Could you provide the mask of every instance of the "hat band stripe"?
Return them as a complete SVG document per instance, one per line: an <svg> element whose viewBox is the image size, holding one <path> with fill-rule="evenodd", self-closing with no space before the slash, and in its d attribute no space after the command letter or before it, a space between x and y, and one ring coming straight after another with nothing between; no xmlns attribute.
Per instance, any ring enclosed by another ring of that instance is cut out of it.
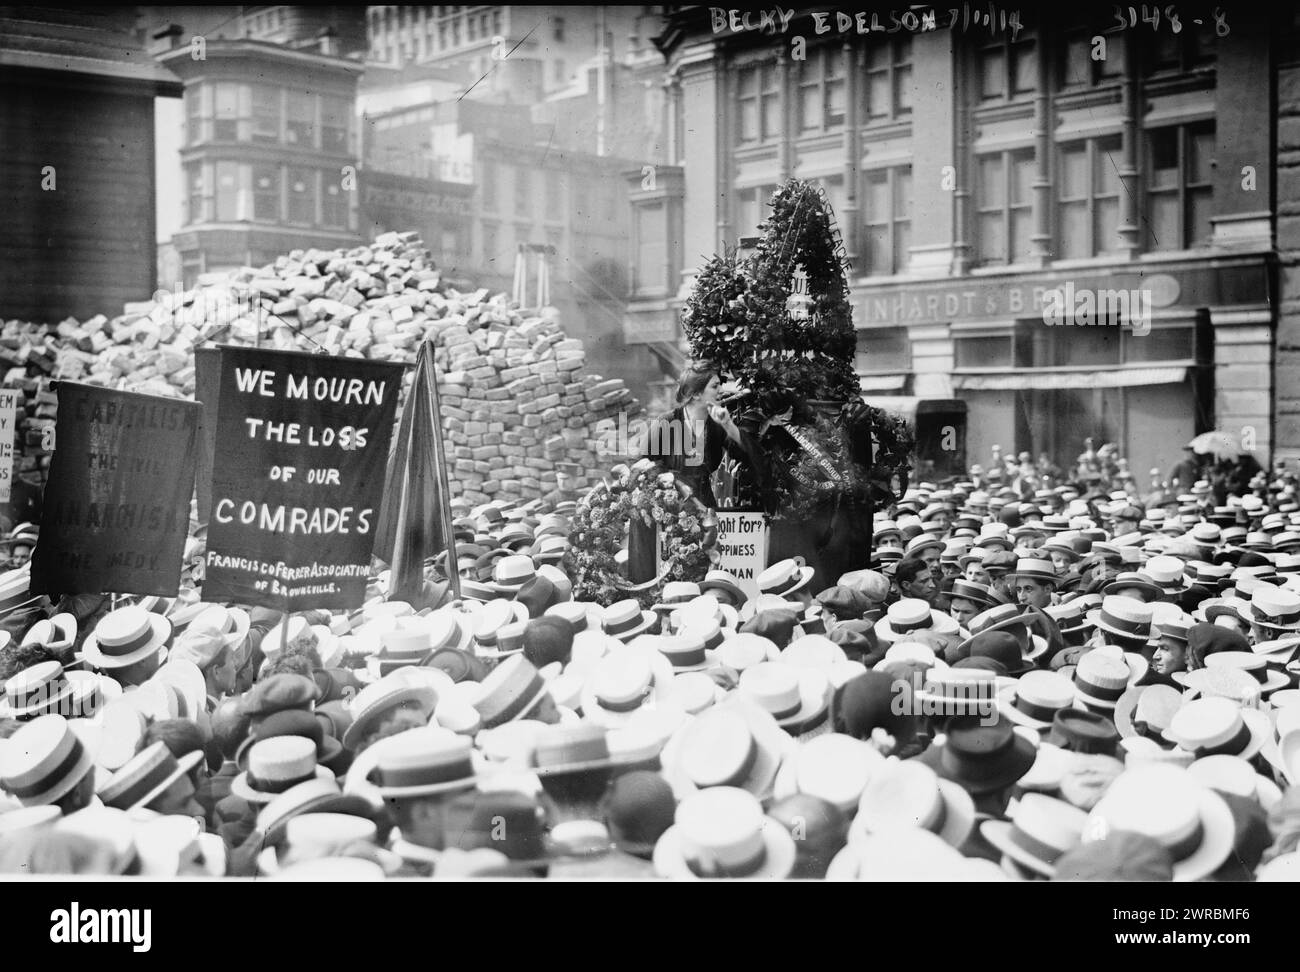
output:
<svg viewBox="0 0 1300 972"><path fill-rule="evenodd" d="M1238 730L1230 739L1223 743L1215 746L1201 747L1196 747L1192 751L1196 758L1214 755L1236 755L1244 751L1250 743L1252 737L1249 726L1243 720Z"/></svg>
<svg viewBox="0 0 1300 972"><path fill-rule="evenodd" d="M117 809L129 810L179 768L176 759L168 752L163 760L147 771L145 775L113 798L104 802Z"/></svg>
<svg viewBox="0 0 1300 972"><path fill-rule="evenodd" d="M720 627L716 634L715 634L707 640L703 647L705 651L715 651L721 646L725 639Z"/></svg>
<svg viewBox="0 0 1300 972"><path fill-rule="evenodd" d="M1017 694L1014 704L1015 708L1031 718L1040 721L1051 722L1054 718L1059 709L1055 707L1043 705L1031 702Z"/></svg>
<svg viewBox="0 0 1300 972"><path fill-rule="evenodd" d="M1132 621L1125 619L1117 618L1109 613L1103 608L1099 616L1099 623L1122 632L1135 636L1148 636L1151 627L1150 622L1138 621Z"/></svg>
<svg viewBox="0 0 1300 972"><path fill-rule="evenodd" d="M697 857L689 857L685 860L689 868L698 878L741 878L750 876L758 872L766 861L766 848L764 844L755 855L736 864L725 865L720 862L709 862Z"/></svg>
<svg viewBox="0 0 1300 972"><path fill-rule="evenodd" d="M73 743L64 759L38 779L25 786L13 786L6 784L6 788L10 794L21 800L36 796L49 790L54 785L68 776L83 757L84 749L79 738L73 734Z"/></svg>
<svg viewBox="0 0 1300 972"><path fill-rule="evenodd" d="M606 634L617 635L626 632L635 628L644 621L642 612L638 611L627 619L605 624L604 629Z"/></svg>
<svg viewBox="0 0 1300 972"><path fill-rule="evenodd" d="M459 622L453 619L452 626L447 638L433 647L435 651L444 648L458 646L463 636L463 630Z"/></svg>
<svg viewBox="0 0 1300 972"><path fill-rule="evenodd" d="M948 808L947 803L940 793L940 799L937 800L937 804L930 820L928 820L925 829L937 835L941 833L948 820Z"/></svg>
<svg viewBox="0 0 1300 972"><path fill-rule="evenodd" d="M269 793L280 794L294 786L315 779L316 775L314 768L311 772L291 778L283 780L264 779L255 775L250 771L247 776L247 782L251 789L261 793Z"/></svg>
<svg viewBox="0 0 1300 972"><path fill-rule="evenodd" d="M513 720L532 703L540 692L545 690L545 683L539 673L535 672L525 689L496 715L491 724L496 725ZM484 720L486 725L488 720Z"/></svg>
<svg viewBox="0 0 1300 972"><path fill-rule="evenodd" d="M453 762L432 766L428 765L422 766L386 769L380 766L371 774L372 782L383 788L392 788L434 785L462 780L471 780L475 776L470 757L466 757Z"/></svg>
<svg viewBox="0 0 1300 972"><path fill-rule="evenodd" d="M1087 695L1098 700L1113 702L1118 700L1127 689L1127 684L1114 688L1099 685L1079 675L1076 670L1075 685Z"/></svg>
<svg viewBox="0 0 1300 972"><path fill-rule="evenodd" d="M96 639L100 650L104 655L115 656L124 656L147 646L152 639L154 633L152 624L148 624L142 634L123 644L109 644L100 639Z"/></svg>
<svg viewBox="0 0 1300 972"><path fill-rule="evenodd" d="M1269 614L1261 611L1256 607L1253 612L1256 620L1267 625L1282 627L1288 627L1300 622L1300 611L1291 612L1284 614Z"/></svg>
<svg viewBox="0 0 1300 972"><path fill-rule="evenodd" d="M597 702L602 708L612 712L623 713L634 711L642 706L650 694L653 688L653 679L643 692L630 700L622 701L610 701L597 696Z"/></svg>
<svg viewBox="0 0 1300 972"><path fill-rule="evenodd" d="M1199 818L1196 825L1188 836L1166 847L1175 863L1182 861L1188 858L1200 847L1203 840L1203 826Z"/></svg>
<svg viewBox="0 0 1300 972"><path fill-rule="evenodd" d="M12 709L24 709L47 706L56 702L67 691L69 684L65 678L61 676L52 681L46 681L29 687L25 690L16 686L6 692Z"/></svg>
<svg viewBox="0 0 1300 972"><path fill-rule="evenodd" d="M802 707L802 701L798 701L792 706L777 710L769 710L770 714L777 720L787 719L797 714Z"/></svg>
<svg viewBox="0 0 1300 972"><path fill-rule="evenodd" d="M1022 830L1014 824L1008 835L1009 841L1033 857L1049 864L1054 864L1066 851L1043 842Z"/></svg>
<svg viewBox="0 0 1300 972"><path fill-rule="evenodd" d="M758 754L758 745L751 735L745 757L736 772L725 779L720 785L727 786L741 786L749 776L757 760Z"/></svg>
<svg viewBox="0 0 1300 972"><path fill-rule="evenodd" d="M703 646L697 646L685 651L664 652L674 667L682 667L702 664L706 661Z"/></svg>
<svg viewBox="0 0 1300 972"><path fill-rule="evenodd" d="M927 614L925 618L914 622L904 622L902 623L890 622L890 626L895 633L903 634L922 629L927 629L933 626L933 615Z"/></svg>

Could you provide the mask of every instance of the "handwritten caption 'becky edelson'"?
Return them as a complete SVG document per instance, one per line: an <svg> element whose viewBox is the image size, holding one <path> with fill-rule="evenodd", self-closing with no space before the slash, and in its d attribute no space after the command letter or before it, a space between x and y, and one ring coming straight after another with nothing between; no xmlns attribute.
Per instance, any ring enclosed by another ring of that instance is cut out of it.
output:
<svg viewBox="0 0 1300 972"><path fill-rule="evenodd" d="M933 31L941 29L957 30L986 29L992 32L1010 32L1014 41L1022 29L1020 10L1005 10L992 3L975 5L965 1L961 6L922 9L910 8L901 12L892 10L885 14L879 12L831 10L807 13L807 22L792 9L787 10L779 6L761 9L709 8L712 33L725 33L760 32L770 35L783 34L858 34Z"/></svg>
<svg viewBox="0 0 1300 972"><path fill-rule="evenodd" d="M250 349L223 349L218 411L205 596L211 598L209 583L221 591L238 588L252 602L270 606L351 608L362 602L401 378L401 366L356 359Z"/></svg>

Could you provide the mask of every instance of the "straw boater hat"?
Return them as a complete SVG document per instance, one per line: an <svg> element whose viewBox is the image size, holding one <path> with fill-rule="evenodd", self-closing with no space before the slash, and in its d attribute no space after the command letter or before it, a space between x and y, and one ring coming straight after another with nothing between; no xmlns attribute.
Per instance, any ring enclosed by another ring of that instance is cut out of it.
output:
<svg viewBox="0 0 1300 972"><path fill-rule="evenodd" d="M654 655L647 651L628 646L608 652L595 665L585 679L580 696L583 715L586 720L611 728L626 724L636 712L646 706L653 706L670 691L673 677L671 664L665 656L656 649Z"/></svg>
<svg viewBox="0 0 1300 972"><path fill-rule="evenodd" d="M665 584L660 595L659 603L652 605L652 610L659 612L670 612L681 607L703 593L700 585L693 582L677 581L670 581Z"/></svg>
<svg viewBox="0 0 1300 972"><path fill-rule="evenodd" d="M1075 687L1068 678L1056 672L1034 670L1027 672L998 694L998 706L1003 715L1016 724L1039 730L1049 730L1056 713L1073 705L1075 698Z"/></svg>
<svg viewBox="0 0 1300 972"><path fill-rule="evenodd" d="M1254 593L1250 601L1249 620L1267 630L1282 632L1291 631L1300 631L1300 594L1284 589L1260 589Z"/></svg>
<svg viewBox="0 0 1300 972"><path fill-rule="evenodd" d="M605 608L602 621L602 627L605 633L625 642L629 641L634 637L649 630L657 622L657 616L654 611L641 610L638 603L635 599L628 598L614 603Z"/></svg>
<svg viewBox="0 0 1300 972"><path fill-rule="evenodd" d="M841 733L826 733L801 744L781 765L774 787L774 798L778 800L798 794L819 798L834 806L848 818L856 813L863 790L874 776L885 767L885 759L868 743Z"/></svg>
<svg viewBox="0 0 1300 972"><path fill-rule="evenodd" d="M412 730L398 734L382 748L367 778L385 800L429 796L473 788L477 778L472 742L467 736L442 729L429 730Z"/></svg>
<svg viewBox="0 0 1300 972"><path fill-rule="evenodd" d="M800 736L826 724L831 688L827 675L815 668L799 668L777 662L764 662L747 669L739 678L738 693L754 701L773 717L781 727L794 736Z"/></svg>
<svg viewBox="0 0 1300 972"><path fill-rule="evenodd" d="M874 632L879 641L890 643L899 640L906 640L907 636L921 630L928 630L943 634L956 634L959 629L958 623L945 613L932 609L926 601L914 598L904 598L889 606L885 616L874 624Z"/></svg>
<svg viewBox="0 0 1300 972"><path fill-rule="evenodd" d="M4 698L0 700L0 717L28 720L47 713L54 713L70 717L74 715L72 703L74 686L66 677L63 667L58 661L50 660L24 669L4 682Z"/></svg>
<svg viewBox="0 0 1300 972"><path fill-rule="evenodd" d="M50 618L37 621L22 638L21 645L40 645L52 652L62 652L69 648L75 640L78 629L76 618L72 614L64 612L55 615Z"/></svg>
<svg viewBox="0 0 1300 972"><path fill-rule="evenodd" d="M1179 767L1154 763L1144 763L1128 769L1114 780L1090 813L1083 834L1083 843L1099 840L1116 831L1134 831L1155 839L1168 851L1173 861L1175 881L1195 881L1207 877L1220 867L1233 851L1235 827L1232 811L1222 797Z"/></svg>
<svg viewBox="0 0 1300 972"><path fill-rule="evenodd" d="M797 856L795 843L789 832L777 821L764 815L761 804L751 793L730 786L717 786L690 795L678 805L673 824L656 842L653 857L655 869L660 876L675 879L721 878L780 879L788 877L793 870Z"/></svg>
<svg viewBox="0 0 1300 972"><path fill-rule="evenodd" d="M742 605L748 600L748 596L740 586L739 581L733 574L723 570L714 569L707 572L704 580L699 583L700 592L705 593L711 590L719 590L729 595L735 600L737 605Z"/></svg>
<svg viewBox="0 0 1300 972"><path fill-rule="evenodd" d="M520 653L507 658L487 675L480 684L473 703L481 718L483 727L489 729L517 719L525 719L547 696L546 682L536 667Z"/></svg>
<svg viewBox="0 0 1300 972"><path fill-rule="evenodd" d="M1267 714L1256 710L1244 710L1230 699L1213 697L1190 700L1176 712L1163 734L1164 738L1199 759L1206 756L1225 754L1251 760L1272 737L1272 726Z"/></svg>
<svg viewBox="0 0 1300 972"><path fill-rule="evenodd" d="M304 736L284 735L259 740L250 748L246 769L231 782L231 793L253 804L266 804L282 793L296 785L314 778L333 779L334 774L326 768L317 764L317 747L314 741Z"/></svg>
<svg viewBox="0 0 1300 972"><path fill-rule="evenodd" d="M1213 653L1205 658L1206 669L1229 668L1244 672L1258 682L1261 695L1266 695L1275 691L1286 688L1292 683L1288 671L1268 665L1268 656L1254 652L1226 651Z"/></svg>
<svg viewBox="0 0 1300 972"><path fill-rule="evenodd" d="M549 726L538 734L533 754L533 772L542 779L610 769L615 765L610 753L607 730L602 726L587 724L569 726Z"/></svg>
<svg viewBox="0 0 1300 972"><path fill-rule="evenodd" d="M86 639L82 649L82 657L93 667L103 669L127 667L159 652L171 636L171 624L164 616L150 612L137 605L133 605L112 611L103 617Z"/></svg>
<svg viewBox="0 0 1300 972"><path fill-rule="evenodd" d="M109 778L99 791L99 797L105 805L124 810L147 806L183 776L193 770L203 759L202 751L194 751L178 759L171 753L164 742L160 741L145 748Z"/></svg>
<svg viewBox="0 0 1300 972"><path fill-rule="evenodd" d="M499 558L492 569L492 580L489 585L495 592L513 595L536 576L536 566L530 556L513 554Z"/></svg>
<svg viewBox="0 0 1300 972"><path fill-rule="evenodd" d="M39 717L18 729L0 750L0 787L27 807L53 804L71 792L94 767L93 755L63 716L51 714Z"/></svg>
<svg viewBox="0 0 1300 972"><path fill-rule="evenodd" d="M936 835L953 847L959 847L966 841L975 823L976 814L972 796L959 784L939 777L931 767L914 760L899 760L891 758L877 767L862 791L854 818L849 828L848 841L851 845L860 844L870 835L887 835L918 827Z"/></svg>
<svg viewBox="0 0 1300 972"><path fill-rule="evenodd" d="M761 572L756 581L760 593L773 595L784 598L806 588L811 582L816 569L806 566L801 556L780 561Z"/></svg>
<svg viewBox="0 0 1300 972"><path fill-rule="evenodd" d="M696 790L717 786L737 786L764 800L771 796L782 760L797 747L796 741L780 727L772 716L747 697L732 692L726 699L679 726L663 748L661 756L664 774L680 798Z"/></svg>
<svg viewBox="0 0 1300 972"><path fill-rule="evenodd" d="M334 779L315 778L296 785L285 791L263 806L256 816L256 829L264 834L267 843L274 844L280 840L289 820L301 814L312 812L327 812L327 808L343 799L343 793Z"/></svg>
<svg viewBox="0 0 1300 972"><path fill-rule="evenodd" d="M1055 872L1055 864L1063 855L1081 843L1088 816L1084 811L1064 801L1036 793L1026 793L1008 813L1010 821L986 820L981 825L981 833L988 842L1019 865L1050 878Z"/></svg>
<svg viewBox="0 0 1300 972"><path fill-rule="evenodd" d="M1088 613L1087 620L1099 630L1128 639L1145 642L1150 638L1152 611L1151 606L1130 598L1114 595L1106 595L1100 609Z"/></svg>
<svg viewBox="0 0 1300 972"><path fill-rule="evenodd" d="M1049 584L1056 585L1060 580L1051 561L1037 558L1021 557L1017 562L1015 570L1011 572L1011 579L1014 583L1016 578L1023 577Z"/></svg>
<svg viewBox="0 0 1300 972"><path fill-rule="evenodd" d="M442 675L449 683L450 677L441 672L429 669L418 675L413 668L402 668L366 686L354 696L348 706L353 719L345 732L342 741L345 747L354 751L371 728L376 720L400 706L408 703L415 704L427 722L436 705L439 697L438 682L427 677Z"/></svg>

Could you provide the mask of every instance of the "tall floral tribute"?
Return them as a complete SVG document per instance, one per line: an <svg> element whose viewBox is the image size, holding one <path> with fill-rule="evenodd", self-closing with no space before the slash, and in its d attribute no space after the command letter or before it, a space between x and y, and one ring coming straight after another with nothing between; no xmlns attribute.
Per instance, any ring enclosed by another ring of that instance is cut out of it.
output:
<svg viewBox="0 0 1300 972"><path fill-rule="evenodd" d="M890 502L905 485L914 439L905 422L862 403L854 363L856 336L852 322L843 246L826 193L806 181L790 180L773 194L770 214L760 226L761 238L753 253L741 261L734 252L714 257L701 271L681 317L694 359L741 385L743 397L736 402L737 418L756 430L771 461L764 472L766 504L775 518L800 519L830 501L871 505Z"/></svg>

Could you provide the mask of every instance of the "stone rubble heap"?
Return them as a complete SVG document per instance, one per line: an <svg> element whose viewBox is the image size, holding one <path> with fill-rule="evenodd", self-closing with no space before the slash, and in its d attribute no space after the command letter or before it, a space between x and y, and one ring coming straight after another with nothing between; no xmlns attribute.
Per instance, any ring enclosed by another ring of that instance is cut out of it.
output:
<svg viewBox="0 0 1300 972"><path fill-rule="evenodd" d="M0 331L0 360L9 366L2 384L21 391L16 445L18 474L43 481L58 403L50 380L65 379L158 395L193 398L195 389L194 349L207 343L312 351L413 364L422 340L433 338L452 493L478 503L494 499L557 501L579 495L611 460L600 454L598 422L639 415L641 407L621 380L586 374L583 342L566 337L553 307L534 313L513 308L503 294L463 293L442 287L439 273L416 233L387 233L368 245L345 251L297 250L262 268L201 275L194 289L180 293L161 291L150 301L126 304L121 315L44 325L7 320ZM404 388L408 390L414 369L407 370Z"/></svg>

